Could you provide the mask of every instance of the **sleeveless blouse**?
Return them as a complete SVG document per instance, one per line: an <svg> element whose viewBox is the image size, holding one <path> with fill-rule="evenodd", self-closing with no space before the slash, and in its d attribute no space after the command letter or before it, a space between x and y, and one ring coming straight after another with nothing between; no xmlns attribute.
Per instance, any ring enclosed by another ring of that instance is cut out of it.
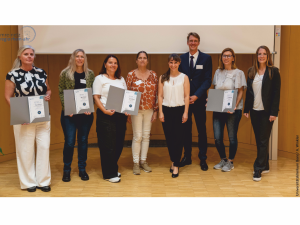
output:
<svg viewBox="0 0 300 225"><path fill-rule="evenodd" d="M169 81L165 81L164 83L163 90L163 96L164 96L162 105L169 107L176 107L185 105L184 98L184 79L186 75L182 73L175 77L170 77Z"/></svg>

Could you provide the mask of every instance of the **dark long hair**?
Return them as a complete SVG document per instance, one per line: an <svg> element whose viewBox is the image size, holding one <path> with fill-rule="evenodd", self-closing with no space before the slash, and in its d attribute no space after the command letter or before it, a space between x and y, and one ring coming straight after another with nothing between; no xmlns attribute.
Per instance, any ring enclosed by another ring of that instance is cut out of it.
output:
<svg viewBox="0 0 300 225"><path fill-rule="evenodd" d="M271 54L269 48L266 46L261 46L257 49L253 66L248 70L248 75L250 79L254 79L255 76L258 71L259 67L258 56L258 52L261 48L262 49L266 50L267 56L267 60L266 64L268 71L269 69L269 74L270 80L272 79L273 75L271 71L274 66L273 65Z"/></svg>
<svg viewBox="0 0 300 225"><path fill-rule="evenodd" d="M116 79L120 79L121 77L121 71L120 64L118 59L115 55L111 54L107 56L104 61L101 69L99 73L100 74L107 74L106 67L105 69L105 64L106 64L109 58L111 58L111 57L116 59L117 61L118 66L117 70L114 75L114 76Z"/></svg>
<svg viewBox="0 0 300 225"><path fill-rule="evenodd" d="M172 59L173 60L180 63L181 62L181 58L176 54L171 54L170 56L169 54L168 61L169 63ZM170 77L170 67L167 72L162 75L161 79L161 83L164 83L164 81L169 81Z"/></svg>

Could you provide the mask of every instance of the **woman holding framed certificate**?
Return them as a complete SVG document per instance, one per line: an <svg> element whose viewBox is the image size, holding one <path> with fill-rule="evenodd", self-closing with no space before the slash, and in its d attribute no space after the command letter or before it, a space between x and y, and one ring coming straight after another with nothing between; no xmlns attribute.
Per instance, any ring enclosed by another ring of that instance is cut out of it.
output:
<svg viewBox="0 0 300 225"><path fill-rule="evenodd" d="M170 170L173 179L179 176L179 169L180 161L182 153L184 137L184 125L188 118L189 101L190 85L189 81L188 76L178 71L179 66L181 62L180 57L176 54L171 54L168 59L169 69L166 73L160 76L159 83L158 94L159 114L159 118L162 123L166 139L168 149L170 157L172 164Z"/></svg>
<svg viewBox="0 0 300 225"><path fill-rule="evenodd" d="M50 136L50 121L42 122L18 125L13 125L16 147L17 163L21 189L27 189L28 192L35 192L37 188L45 192L49 192L51 190L50 186L51 182L51 174L49 158ZM9 106L10 104L10 98L14 96L16 97L45 95L44 100L49 101L50 100L51 90L48 82L47 75L44 70L36 67L33 64L35 56L35 49L27 44L19 49L11 71L7 74L5 84L5 98ZM35 142L36 140L37 152L35 156Z"/></svg>
<svg viewBox="0 0 300 225"><path fill-rule="evenodd" d="M257 157L254 163L253 181L261 181L261 174L269 173L269 140L273 124L278 115L279 107L281 82L279 70L278 68L274 67L269 48L265 46L259 46L256 52L254 64L248 71L247 90L245 103L244 114L248 119L250 113L251 121L255 136L257 148Z"/></svg>
<svg viewBox="0 0 300 225"><path fill-rule="evenodd" d="M152 170L146 161L149 147L149 142L151 127L152 123L156 120L157 116L158 107L157 100L158 80L157 76L155 72L147 69L148 59L148 55L145 51L141 51L137 54L136 61L138 68L129 72L126 79L126 82L128 90L137 91L142 93L140 102L138 115L134 116L134 115L128 117L129 123L133 122L132 123L133 134L132 147L133 162L134 162L133 170L133 174L138 175L140 174L140 167L146 172L151 172Z"/></svg>
<svg viewBox="0 0 300 225"><path fill-rule="evenodd" d="M123 114L119 113L112 109L106 109L105 106L106 106L109 89L111 85L126 90L127 88L124 78L121 75L121 70L118 58L114 55L108 55L104 61L99 75L95 79L93 86L93 94L95 102L98 108L97 112L96 129L101 159L101 163L103 178L108 181L114 183L120 182L120 177L121 175L118 171L118 161L123 149L123 145L126 131L127 113Z"/></svg>
<svg viewBox="0 0 300 225"><path fill-rule="evenodd" d="M93 84L95 78L94 74L92 70L88 69L87 57L83 49L77 49L72 53L67 67L61 72L58 87L59 91L59 95L61 102L62 106L61 119L61 124L64 134L65 140L63 154L64 169L63 170L63 176L62 180L65 182L69 182L71 179L70 175L71 171L71 165L73 158L74 148L76 137L76 132L77 130L78 153L78 160L79 176L83 181L89 180L89 176L86 172L86 167L88 143L88 138L89 132L93 122L93 113L87 112L83 114L64 116L64 90L71 89L76 89L91 88Z"/></svg>
<svg viewBox="0 0 300 225"><path fill-rule="evenodd" d="M238 127L242 116L243 102L243 97L244 87L247 87L245 76L242 70L237 69L236 64L236 57L234 52L231 48L227 48L222 51L221 56L219 60L219 66L215 73L212 84L213 84L215 89L228 90L238 90L237 98L233 114L230 110L226 113L217 112L213 112L213 128L214 132L215 144L221 159L219 163L214 166L214 169L220 169L224 172L228 172L234 169L233 162L237 151L237 147L238 143L237 138ZM225 149L225 146L223 141L224 131L225 123L226 125L230 144L229 149L229 156L227 160Z"/></svg>

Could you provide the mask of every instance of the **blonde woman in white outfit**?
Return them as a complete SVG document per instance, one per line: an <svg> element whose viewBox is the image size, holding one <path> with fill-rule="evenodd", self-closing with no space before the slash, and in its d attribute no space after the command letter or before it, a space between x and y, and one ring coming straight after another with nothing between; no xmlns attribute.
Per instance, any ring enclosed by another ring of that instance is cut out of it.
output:
<svg viewBox="0 0 300 225"><path fill-rule="evenodd" d="M42 122L18 125L13 125L16 147L17 163L21 189L26 189L30 192L34 192L38 188L45 192L50 191L51 175L49 158L50 136L50 121ZM45 95L45 100L50 101L51 91L48 82L47 75L44 70L33 66L35 54L33 47L26 45L20 48L13 66L12 70L7 74L5 84L5 98L9 106L10 104L10 97L17 97L30 96ZM34 144L36 139L37 152L35 157L35 151Z"/></svg>

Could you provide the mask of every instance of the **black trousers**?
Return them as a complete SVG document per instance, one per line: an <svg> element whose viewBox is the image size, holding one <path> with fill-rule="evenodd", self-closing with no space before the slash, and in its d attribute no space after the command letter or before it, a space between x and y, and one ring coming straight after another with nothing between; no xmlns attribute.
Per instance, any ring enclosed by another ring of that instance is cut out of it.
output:
<svg viewBox="0 0 300 225"><path fill-rule="evenodd" d="M174 163L174 166L178 167L179 165L182 153L183 146L184 132L184 128L185 124L183 123L182 122L182 117L184 112L185 106L173 107L169 107L163 106L164 120L166 121L162 123L162 124L165 135L166 140L169 153L171 161Z"/></svg>
<svg viewBox="0 0 300 225"><path fill-rule="evenodd" d="M187 158L191 158L192 150L192 114L194 114L196 125L198 132L198 144L199 152L198 156L200 160L206 160L207 158L206 154L207 152L207 143L206 122L206 109L205 105L206 103L206 99L197 99L194 104L190 104L189 107L188 119L186 123L184 135L184 154Z"/></svg>
<svg viewBox="0 0 300 225"><path fill-rule="evenodd" d="M98 140L98 144L100 152L102 172L104 179L109 179L118 176L118 165L117 163L122 152L123 148L124 141L126 129L127 116L123 114L115 112L112 116L107 115L103 113L100 109L97 109L97 113L96 128Z"/></svg>
<svg viewBox="0 0 300 225"><path fill-rule="evenodd" d="M254 170L269 170L269 140L273 124L273 120L271 123L269 120L270 114L263 110L262 111L258 111L251 109L250 112L251 121L253 128L256 140L257 148L257 157L254 163Z"/></svg>

